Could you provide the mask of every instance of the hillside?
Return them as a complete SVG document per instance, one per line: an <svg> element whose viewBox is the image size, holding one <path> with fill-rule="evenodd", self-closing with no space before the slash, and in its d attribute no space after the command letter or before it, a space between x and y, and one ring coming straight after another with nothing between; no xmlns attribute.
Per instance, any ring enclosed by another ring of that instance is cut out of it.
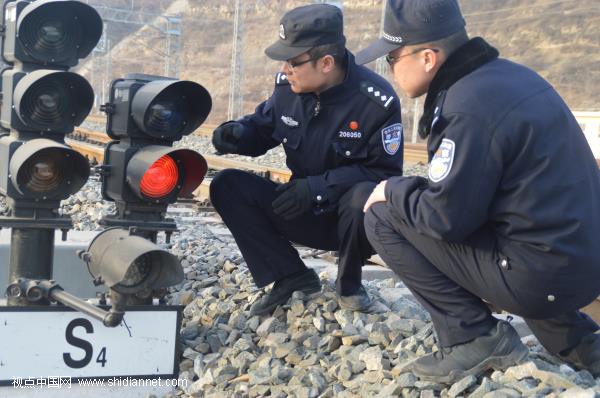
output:
<svg viewBox="0 0 600 398"><path fill-rule="evenodd" d="M526 3L515 0L461 0L461 7L466 19L470 36L482 36L499 49L502 56L524 64L536 70L556 87L573 110L600 110L597 91L600 81L600 5L590 0L533 0ZM182 16L182 37L179 61L181 78L194 80L204 85L212 93L214 105L209 121L217 123L225 119L227 112L234 12L234 0L203 0L107 0L97 3L107 6L132 7L142 12L165 13ZM262 50L277 38L278 22L284 11L309 2L292 0L246 0L245 5L243 48L244 75L242 82L244 112L251 112L258 103L268 97L272 89L274 73L278 70L279 64L268 59ZM105 55L97 54L79 68L84 75L92 76L98 93L104 92L101 85L128 72L164 74L165 66L164 56L165 36L153 27L142 27L134 32L118 27L119 23L108 23L109 37L114 46L108 63ZM378 36L381 13L381 0L347 0L343 2L348 49L356 51ZM403 103L404 120L410 132L414 101L405 99Z"/></svg>

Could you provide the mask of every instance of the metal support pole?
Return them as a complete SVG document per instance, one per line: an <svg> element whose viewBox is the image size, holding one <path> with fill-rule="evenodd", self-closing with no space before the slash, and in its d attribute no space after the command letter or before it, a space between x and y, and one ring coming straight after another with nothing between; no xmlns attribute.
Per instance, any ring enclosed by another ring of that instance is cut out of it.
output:
<svg viewBox="0 0 600 398"><path fill-rule="evenodd" d="M227 118L231 120L236 119L242 115L243 111L243 94L241 88L244 70L242 52L243 48L244 10L245 9L242 0L235 0L235 9L232 44L232 53L230 73L229 101L228 106L228 114Z"/></svg>
<svg viewBox="0 0 600 398"><path fill-rule="evenodd" d="M13 228L11 234L10 260L9 269L9 282L21 279L44 280L52 279L54 248L54 235L55 231L52 229L29 229ZM49 305L48 300L42 300L36 303L29 303L25 297L8 297L8 306Z"/></svg>
<svg viewBox="0 0 600 398"><path fill-rule="evenodd" d="M102 322L106 327L115 327L120 324L124 316L124 309L121 303L115 303L110 311L106 311L87 302L60 289L50 289L49 295L52 299L78 311L86 314Z"/></svg>
<svg viewBox="0 0 600 398"><path fill-rule="evenodd" d="M171 76L170 74L171 46L171 45L170 22L168 18L166 18L166 30L165 28L166 36L166 49L164 58L165 68L164 72L165 76Z"/></svg>

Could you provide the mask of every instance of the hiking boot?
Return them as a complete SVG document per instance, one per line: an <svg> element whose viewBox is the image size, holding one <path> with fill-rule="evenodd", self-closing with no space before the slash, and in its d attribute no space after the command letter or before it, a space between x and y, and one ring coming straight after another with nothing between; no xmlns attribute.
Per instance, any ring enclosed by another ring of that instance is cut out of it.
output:
<svg viewBox="0 0 600 398"><path fill-rule="evenodd" d="M274 282L273 287L270 292L264 295L259 301L255 303L251 309L251 315L261 315L272 312L278 305L285 304L292 295L294 291L300 291L306 294L318 293L321 289L321 284L319 278L313 269L307 269Z"/></svg>
<svg viewBox="0 0 600 398"><path fill-rule="evenodd" d="M504 321L499 321L489 332L466 343L456 345L449 347L440 347L439 351L419 358L406 366L403 370L411 372L421 379L451 384L469 375L477 376L488 369L502 370L520 363L528 356L528 349L521 341L515 329L508 323Z"/></svg>
<svg viewBox="0 0 600 398"><path fill-rule="evenodd" d="M365 288L361 285L357 291L351 295L343 296L338 294L338 304L342 309L346 309L363 312L369 308L371 304L371 299L368 294Z"/></svg>
<svg viewBox="0 0 600 398"><path fill-rule="evenodd" d="M582 338L579 344L564 354L557 355L563 360L579 369L586 369L596 378L600 377L600 334L595 334L593 333Z"/></svg>

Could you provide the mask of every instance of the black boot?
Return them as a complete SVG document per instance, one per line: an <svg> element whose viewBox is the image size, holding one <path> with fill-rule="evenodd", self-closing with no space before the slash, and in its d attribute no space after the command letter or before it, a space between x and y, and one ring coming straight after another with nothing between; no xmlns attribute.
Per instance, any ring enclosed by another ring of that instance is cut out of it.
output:
<svg viewBox="0 0 600 398"><path fill-rule="evenodd" d="M579 369L586 369L596 378L600 377L600 334L591 334L584 337L578 345L566 353L564 352L558 355L561 359Z"/></svg>
<svg viewBox="0 0 600 398"><path fill-rule="evenodd" d="M343 309L347 309L356 311L363 312L369 309L371 304L371 299L362 283L358 290L352 294L346 296L338 295L338 302L339 306Z"/></svg>
<svg viewBox="0 0 600 398"><path fill-rule="evenodd" d="M321 284L319 278L313 269L307 269L299 273L297 273L275 282L271 291L261 298L262 299L255 303L251 309L251 315L262 315L270 312L278 306L287 302L292 295L294 291L300 291L306 294L318 293L321 289Z"/></svg>
<svg viewBox="0 0 600 398"><path fill-rule="evenodd" d="M469 375L477 375L489 369L503 370L521 362L528 356L528 349L521 341L515 329L508 323L504 321L498 321L496 325L487 333L468 342L450 347L442 347L436 352L417 359L405 367L403 371L409 371L421 379L451 384Z"/></svg>

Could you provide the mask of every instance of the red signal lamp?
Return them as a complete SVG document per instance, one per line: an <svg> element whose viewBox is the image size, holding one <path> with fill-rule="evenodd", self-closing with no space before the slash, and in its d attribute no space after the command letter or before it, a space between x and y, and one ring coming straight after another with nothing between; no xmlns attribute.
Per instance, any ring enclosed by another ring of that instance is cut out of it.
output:
<svg viewBox="0 0 600 398"><path fill-rule="evenodd" d="M149 145L136 152L127 164L126 175L126 180L129 186L139 199L155 203L174 203L177 198L190 196L201 183L208 169L206 161L200 154L192 150L155 145Z"/></svg>
<svg viewBox="0 0 600 398"><path fill-rule="evenodd" d="M146 172L143 176L140 185L140 190L143 195L153 199L159 199L168 196L175 188L179 180L179 169L174 159L168 155L164 155L155 162Z"/></svg>

